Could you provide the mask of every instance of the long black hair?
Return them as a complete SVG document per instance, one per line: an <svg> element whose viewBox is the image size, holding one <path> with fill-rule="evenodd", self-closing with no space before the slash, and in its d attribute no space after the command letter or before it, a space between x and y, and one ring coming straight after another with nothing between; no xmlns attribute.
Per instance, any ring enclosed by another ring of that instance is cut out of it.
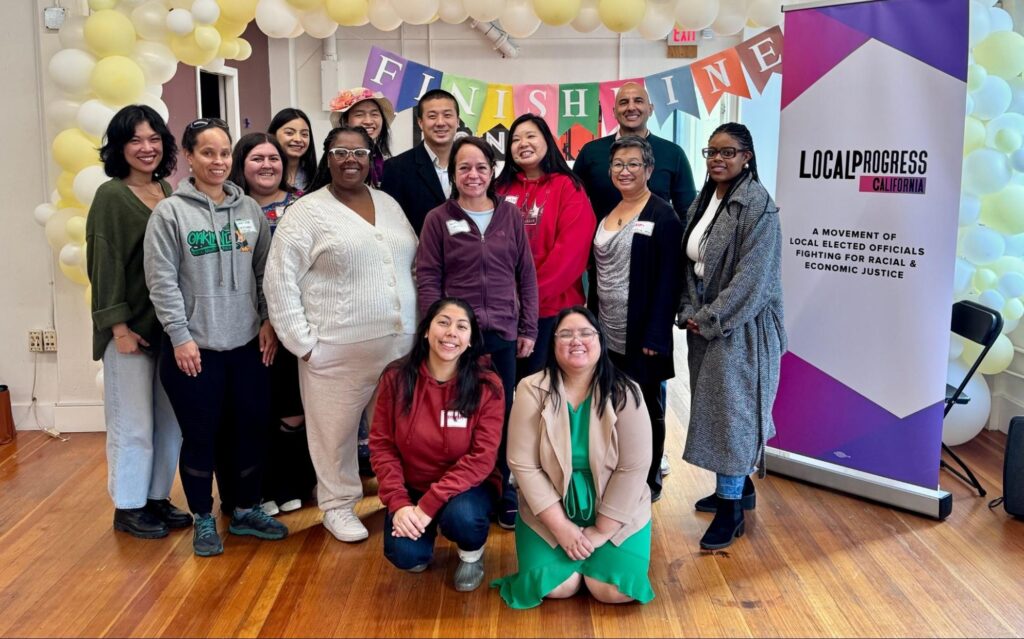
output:
<svg viewBox="0 0 1024 639"><path fill-rule="evenodd" d="M596 330L600 348L600 352L588 390L588 394L597 405L597 415L603 417L606 398L610 398L613 407L618 411L624 409L631 394L636 407L641 405L641 396L637 385L626 374L615 367L609 356L603 327L594 315L586 307L578 305L562 309L555 319L545 370L549 380L554 384L562 385L562 373L556 358L557 329L564 319L571 314L578 314L584 317ZM555 392L550 395L555 407L560 404L560 393Z"/></svg>
<svg viewBox="0 0 1024 639"><path fill-rule="evenodd" d="M751 133L745 125L739 123L732 122L721 125L714 130L711 137L721 133L727 134L734 138L741 146L741 151L747 151L751 152L751 157L737 176L733 179L720 203L719 207L714 211L712 221L706 228L700 240L701 244L705 243L721 212L725 210L736 188L748 178L759 182L754 147ZM684 253L691 234L697 223L702 217L717 188L717 183L712 180L709 173L698 196L693 220L689 225L682 242Z"/></svg>
<svg viewBox="0 0 1024 639"><path fill-rule="evenodd" d="M455 180L456 172L456 157L461 148L468 145L476 147L483 153L491 169L492 175L485 195L497 206L498 200L496 193L495 177L496 157L494 151L488 143L481 138L467 135L456 140L453 145L449 156L448 173L451 184L451 199L457 200L460 196Z"/></svg>
<svg viewBox="0 0 1024 639"><path fill-rule="evenodd" d="M270 122L267 132L276 137L277 131L293 120L300 119L304 121L310 132L310 141L305 151L299 159L299 170L306 176L307 180L311 180L317 169L317 161L314 146L312 142L312 133L313 129L309 118L302 110L294 108L285 108L278 112ZM285 169L285 175L288 173L287 166L289 159L284 155Z"/></svg>
<svg viewBox="0 0 1024 639"><path fill-rule="evenodd" d="M162 118L154 109L145 105L130 105L122 108L111 119L104 136L104 143L99 152L104 167L104 171L109 177L123 179L129 176L131 168L124 157L124 148L135 135L136 127L143 122L148 123L155 133L160 136L162 144L162 157L151 178L156 181L173 173L176 167L178 150L175 139Z"/></svg>
<svg viewBox="0 0 1024 639"><path fill-rule="evenodd" d="M417 338L410 353L403 358L391 363L387 368L397 370L400 395L400 407L403 413L408 414L411 409L416 385L419 378L421 365L428 360L430 351L427 334L434 318L447 306L456 306L465 312L469 320L471 333L469 345L457 361L456 384L456 394L447 410L455 410L468 417L476 412L480 406L483 384L489 384L493 390L497 391L499 387L493 380L484 376L484 372L490 369L480 361L484 353L484 341L475 314L469 304L462 299L451 297L447 297L434 302L429 308L417 327L416 334Z"/></svg>
<svg viewBox="0 0 1024 639"><path fill-rule="evenodd" d="M332 129L324 139L322 155L306 193L311 193L331 183L331 177L329 165L329 152L336 137L342 133L354 133L361 136L368 149L373 149L373 142L367 131L361 126L355 127L344 125ZM366 180L370 180L370 172L368 171Z"/></svg>
<svg viewBox="0 0 1024 639"><path fill-rule="evenodd" d="M282 160L282 176L278 188L287 193L296 191L287 181L286 156L282 146L273 134L258 132L246 134L238 140L233 151L232 169L228 179L240 187L246 194L250 194L250 187L244 176L244 167L245 161L253 149L262 144L272 144Z"/></svg>
<svg viewBox="0 0 1024 639"><path fill-rule="evenodd" d="M556 173L568 176L572 181L577 191L583 187L580 180L568 165L561 153L557 143L546 121L538 115L531 113L525 113L517 118L511 126L508 132L505 149L505 163L501 172L496 181L499 188L507 187L514 183L518 173L522 173L522 169L512 160L512 139L515 131L522 123L531 122L537 127L547 146L547 152L541 160L539 167L545 174Z"/></svg>

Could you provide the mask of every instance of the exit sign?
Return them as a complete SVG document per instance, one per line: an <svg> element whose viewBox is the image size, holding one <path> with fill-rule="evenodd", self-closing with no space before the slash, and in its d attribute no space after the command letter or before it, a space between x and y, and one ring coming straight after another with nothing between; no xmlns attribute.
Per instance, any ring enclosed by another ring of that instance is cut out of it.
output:
<svg viewBox="0 0 1024 639"><path fill-rule="evenodd" d="M696 31L686 30L682 30L678 28L674 28L667 38L667 42L669 46L678 45L689 45L696 44L698 35Z"/></svg>

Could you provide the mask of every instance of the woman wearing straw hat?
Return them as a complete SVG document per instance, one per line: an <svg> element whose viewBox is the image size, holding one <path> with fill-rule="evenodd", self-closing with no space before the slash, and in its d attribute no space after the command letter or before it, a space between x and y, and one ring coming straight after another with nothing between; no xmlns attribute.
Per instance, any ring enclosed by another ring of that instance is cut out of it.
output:
<svg viewBox="0 0 1024 639"><path fill-rule="evenodd" d="M383 172L384 161L391 157L389 142L389 128L395 117L394 106L381 92L375 92L363 87L341 91L332 102L330 120L333 127L348 126L362 126L370 136L374 144L371 157L369 183L375 188L379 188Z"/></svg>

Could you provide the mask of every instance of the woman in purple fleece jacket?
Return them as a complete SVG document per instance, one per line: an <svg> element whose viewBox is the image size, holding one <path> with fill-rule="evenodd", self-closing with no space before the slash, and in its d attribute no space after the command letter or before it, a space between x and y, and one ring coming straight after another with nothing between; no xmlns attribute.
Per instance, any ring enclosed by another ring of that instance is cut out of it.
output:
<svg viewBox="0 0 1024 639"><path fill-rule="evenodd" d="M480 138L464 137L455 142L450 155L448 173L452 182L451 198L428 214L425 220L416 257L416 274L420 315L441 297L458 297L468 302L477 316L484 337L485 347L502 381L506 405L502 442L497 460L503 479L502 502L498 512L499 524L506 528L513 529L517 510L517 495L510 483L505 454L508 416L513 398L516 357L529 357L537 337L538 297L535 268L520 212L515 205L498 198L494 189L495 156L490 146Z"/></svg>

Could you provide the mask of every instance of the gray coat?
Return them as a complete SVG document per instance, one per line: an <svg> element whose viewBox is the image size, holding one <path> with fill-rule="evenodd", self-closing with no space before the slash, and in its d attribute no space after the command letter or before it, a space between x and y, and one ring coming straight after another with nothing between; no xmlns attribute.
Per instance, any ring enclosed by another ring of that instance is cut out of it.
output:
<svg viewBox="0 0 1024 639"><path fill-rule="evenodd" d="M692 260L684 259L684 288L678 322L683 326L688 318L696 321L700 333L687 332L691 393L691 413L684 457L689 463L723 475L746 475L763 466L764 443L775 434L772 409L778 385L781 355L788 348L783 321L783 299L781 281L781 234L777 207L761 184L747 177L737 187L711 229L705 249L704 293L699 295ZM691 228L697 219L695 201L687 216Z"/></svg>

